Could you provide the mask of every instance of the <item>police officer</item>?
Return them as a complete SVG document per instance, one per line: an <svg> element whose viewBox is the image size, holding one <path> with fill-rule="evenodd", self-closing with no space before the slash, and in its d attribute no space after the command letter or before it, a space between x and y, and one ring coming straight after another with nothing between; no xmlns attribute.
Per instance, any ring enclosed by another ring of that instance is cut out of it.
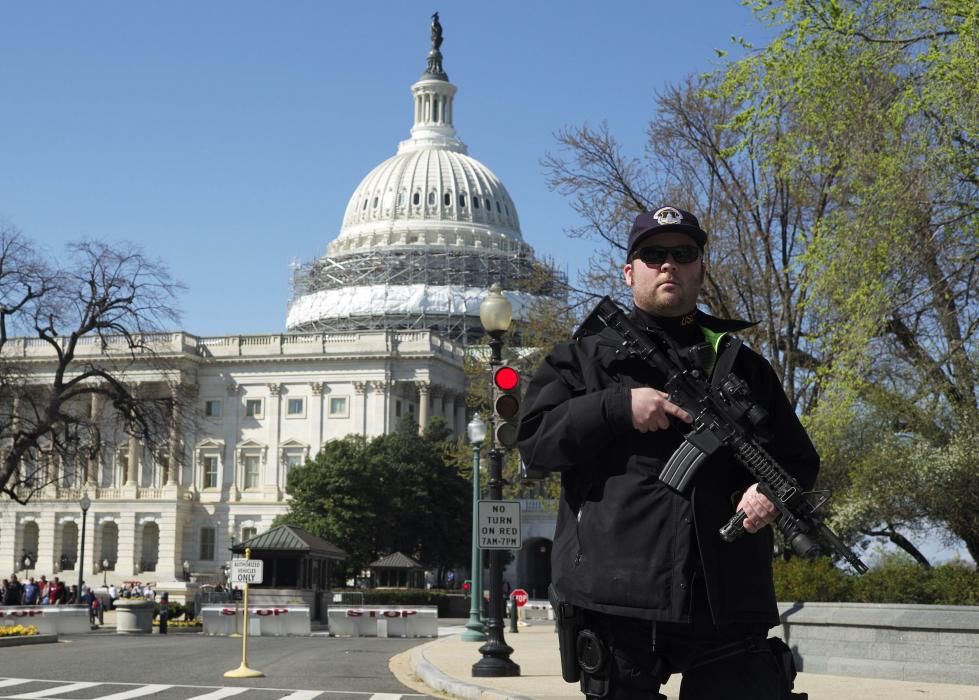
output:
<svg viewBox="0 0 979 700"><path fill-rule="evenodd" d="M790 696L783 665L764 638L778 620L772 573L772 523L777 512L745 469L723 448L702 464L686 493L675 492L656 477L682 440L683 427L692 419L662 391L665 378L647 362L617 352L619 343L608 329L555 347L535 373L524 400L520 426L520 453L529 468L561 473L562 487L552 560L553 596L578 612L574 650L582 691L589 698L657 698L660 685L675 673L682 673L681 699L776 700ZM753 351L732 341L732 334L753 324L716 318L697 309L697 299L705 278L704 252L708 237L693 214L672 205L638 215L630 232L623 274L633 298L632 319L646 329L659 327L683 356L706 358L706 371L725 364L749 386L753 399L770 414L757 437L775 459L807 489L814 484L820 461L769 363ZM729 544L717 532L739 509L746 511L746 535Z"/></svg>

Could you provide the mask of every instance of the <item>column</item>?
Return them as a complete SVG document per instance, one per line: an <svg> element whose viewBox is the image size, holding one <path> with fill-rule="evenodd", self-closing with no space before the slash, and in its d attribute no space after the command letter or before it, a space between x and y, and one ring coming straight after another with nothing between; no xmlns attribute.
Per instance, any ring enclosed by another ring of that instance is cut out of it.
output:
<svg viewBox="0 0 979 700"><path fill-rule="evenodd" d="M93 433L93 443L89 445L89 453L86 463L86 471L83 490L86 487L94 489L97 485L97 474L99 463L99 445L94 442L95 435ZM93 426L97 425L100 408L100 394L94 393L90 395L90 420Z"/></svg>
<svg viewBox="0 0 979 700"><path fill-rule="evenodd" d="M353 385L355 393L359 397L361 420L361 434L365 437L367 437L367 392L369 387L367 382L354 382ZM354 410L352 406L350 410Z"/></svg>
<svg viewBox="0 0 979 700"><path fill-rule="evenodd" d="M431 383L427 382L416 382L416 386L419 393L419 433L423 433L428 424Z"/></svg>
<svg viewBox="0 0 979 700"><path fill-rule="evenodd" d="M454 420L453 427L456 435L462 437L466 437L466 407L464 394L456 394L454 402Z"/></svg>
<svg viewBox="0 0 979 700"><path fill-rule="evenodd" d="M56 537L56 529L62 527L56 524L55 512L44 512L37 516L36 522L38 526L38 542L37 551L35 556L37 560L32 567L35 577L40 573L48 573L49 581L51 577L51 572L55 572L55 564L59 562L60 551L55 551L56 541L61 538Z"/></svg>
<svg viewBox="0 0 979 700"><path fill-rule="evenodd" d="M432 408L431 417L445 417L444 408L444 404L446 393L445 388L439 385L432 385L431 390Z"/></svg>
<svg viewBox="0 0 979 700"><path fill-rule="evenodd" d="M317 454L322 447L324 436L324 422L323 399L324 382L311 382L310 387L312 394L309 413L309 418L315 427L312 433L316 439L316 443L310 448L313 455Z"/></svg>
<svg viewBox="0 0 979 700"><path fill-rule="evenodd" d="M279 475L280 471L279 464L280 453L279 446L281 431L282 383L271 383L267 385L270 394L269 403L266 419L269 423L269 435L268 444L273 450L273 460L263 459L264 475L262 482L263 491L268 487L280 488Z"/></svg>
<svg viewBox="0 0 979 700"><path fill-rule="evenodd" d="M138 554L135 550L136 538L136 512L124 510L115 519L118 529L118 555L116 569L114 573L125 578L136 574L138 562Z"/></svg>
<svg viewBox="0 0 979 700"><path fill-rule="evenodd" d="M123 484L125 486L138 487L138 479L140 460L140 453L141 453L139 441L135 436L129 436L128 441L127 462L127 469Z"/></svg>
<svg viewBox="0 0 979 700"><path fill-rule="evenodd" d="M237 500L240 496L240 492L235 478L237 457L236 452L236 446L238 442L241 402L239 398L240 388L237 383L232 382L225 388L228 399L227 403L230 410L225 413L228 419L224 422L225 430L225 443L221 463L221 473L220 482L223 489L226 485L232 498Z"/></svg>
<svg viewBox="0 0 979 700"><path fill-rule="evenodd" d="M164 481L164 486L177 486L180 461L180 423L181 417L179 384L171 389L171 404L166 477Z"/></svg>
<svg viewBox="0 0 979 700"><path fill-rule="evenodd" d="M386 434L389 430L391 424L389 419L390 407L390 392L395 383L385 380L376 380L368 383L370 389L374 394L370 415L372 419L370 423L374 426L373 435Z"/></svg>

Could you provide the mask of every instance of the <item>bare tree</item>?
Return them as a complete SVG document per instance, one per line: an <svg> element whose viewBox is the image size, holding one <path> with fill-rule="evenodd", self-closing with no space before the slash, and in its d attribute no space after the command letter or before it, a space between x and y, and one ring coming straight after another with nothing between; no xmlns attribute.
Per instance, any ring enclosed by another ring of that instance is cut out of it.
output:
<svg viewBox="0 0 979 700"><path fill-rule="evenodd" d="M165 360L154 351L158 333L179 320L174 305L180 285L171 279L166 267L129 245L112 246L99 242L84 242L68 246L67 254L58 265L47 262L15 229L0 228L0 485L0 493L23 505L40 489L59 480L73 481L86 475L103 448L102 426L114 423L152 449L171 433L176 414L176 388L165 396L142 396L135 390L136 372L167 370Z"/></svg>

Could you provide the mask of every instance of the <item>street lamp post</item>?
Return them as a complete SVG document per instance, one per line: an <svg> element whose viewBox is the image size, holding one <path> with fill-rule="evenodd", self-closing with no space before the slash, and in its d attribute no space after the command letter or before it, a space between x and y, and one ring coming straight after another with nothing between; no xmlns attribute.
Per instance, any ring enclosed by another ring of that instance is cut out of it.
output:
<svg viewBox="0 0 979 700"><path fill-rule="evenodd" d="M182 563L182 568L183 580L188 583L190 579L190 564L188 560L184 560Z"/></svg>
<svg viewBox="0 0 979 700"><path fill-rule="evenodd" d="M101 566L103 574L103 587L107 589L107 572L109 568L110 564L107 558L106 558L101 561Z"/></svg>
<svg viewBox="0 0 979 700"><path fill-rule="evenodd" d="M471 571L471 586L470 590L471 600L470 614L466 629L461 636L462 641L486 642L487 638L481 615L482 592L481 583L482 566L480 550L478 546L478 504L480 496L479 480L480 458L480 449L487 433L487 427L477 412L467 427L468 437L473 446L473 461L472 528Z"/></svg>
<svg viewBox="0 0 979 700"><path fill-rule="evenodd" d="M83 576L86 532L87 512L91 505L91 500L85 492L79 502L79 504L83 514L80 543L78 578L78 595L81 595L83 584Z"/></svg>
<svg viewBox="0 0 979 700"><path fill-rule="evenodd" d="M504 612L501 551L493 548L490 552L490 593L489 612L486 625L489 640L478 649L483 657L472 666L473 677L511 677L520 675L520 667L509 658L514 650L505 643L502 618ZM480 306L480 320L490 339L491 356L490 365L490 378L502 363L503 334L508 330L512 319L512 306L502 293L501 286L493 284ZM494 443L492 428L489 432L490 460L488 490L488 500L502 500L502 470L504 450Z"/></svg>

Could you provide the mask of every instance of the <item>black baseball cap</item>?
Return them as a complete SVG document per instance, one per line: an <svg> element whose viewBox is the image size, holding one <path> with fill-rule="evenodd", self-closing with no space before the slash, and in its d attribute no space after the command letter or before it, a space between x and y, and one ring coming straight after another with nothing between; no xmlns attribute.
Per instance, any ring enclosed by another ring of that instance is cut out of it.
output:
<svg viewBox="0 0 979 700"><path fill-rule="evenodd" d="M643 212L636 217L628 238L627 260L631 260L635 250L642 241L655 234L670 231L676 231L684 233L691 237L701 249L707 244L707 234L699 225L697 218L690 212L671 206L663 206L652 212Z"/></svg>

